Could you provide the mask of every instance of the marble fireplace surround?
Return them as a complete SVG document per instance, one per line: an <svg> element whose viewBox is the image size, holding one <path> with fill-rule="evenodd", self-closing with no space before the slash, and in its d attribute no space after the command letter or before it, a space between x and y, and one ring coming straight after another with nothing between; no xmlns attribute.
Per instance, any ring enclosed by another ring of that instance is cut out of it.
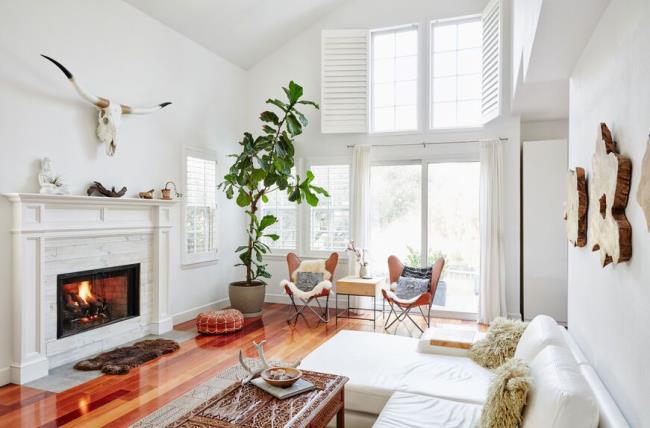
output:
<svg viewBox="0 0 650 428"><path fill-rule="evenodd" d="M13 204L12 246L13 342L11 377L12 383L23 384L47 375L49 369L111 348L149 334L161 334L173 329L169 308L169 262L172 201L62 195L20 194L15 193L3 195ZM57 275L67 273L127 264L140 263L140 316L59 339L56 336L57 315L56 300Z"/></svg>

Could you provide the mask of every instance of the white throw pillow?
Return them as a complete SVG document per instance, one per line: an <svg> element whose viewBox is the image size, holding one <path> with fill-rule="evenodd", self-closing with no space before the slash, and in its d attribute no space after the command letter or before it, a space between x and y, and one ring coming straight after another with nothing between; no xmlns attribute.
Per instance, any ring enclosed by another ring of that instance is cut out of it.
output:
<svg viewBox="0 0 650 428"><path fill-rule="evenodd" d="M525 360L529 362L533 360L546 346L553 345L565 347L567 346L561 331L563 327L559 326L555 320L549 316L545 315L538 315L530 322L521 337L517 345L515 352L514 357Z"/></svg>
<svg viewBox="0 0 650 428"><path fill-rule="evenodd" d="M578 365L567 348L553 345L549 345L542 350L529 364L533 385L528 394L528 401L523 414L523 428L596 428L599 420L599 411L596 399L582 374Z"/></svg>

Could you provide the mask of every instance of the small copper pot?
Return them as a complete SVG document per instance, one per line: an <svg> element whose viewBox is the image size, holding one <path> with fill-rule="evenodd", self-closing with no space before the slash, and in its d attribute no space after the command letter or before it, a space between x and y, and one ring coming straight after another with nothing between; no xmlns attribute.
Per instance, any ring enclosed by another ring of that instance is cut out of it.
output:
<svg viewBox="0 0 650 428"><path fill-rule="evenodd" d="M171 182L167 182L164 189L161 189L161 199L166 200L172 200L171 191L173 190L168 186L173 186L173 189L176 198L181 198L182 194L178 193L177 190L176 185L174 182L170 181Z"/></svg>

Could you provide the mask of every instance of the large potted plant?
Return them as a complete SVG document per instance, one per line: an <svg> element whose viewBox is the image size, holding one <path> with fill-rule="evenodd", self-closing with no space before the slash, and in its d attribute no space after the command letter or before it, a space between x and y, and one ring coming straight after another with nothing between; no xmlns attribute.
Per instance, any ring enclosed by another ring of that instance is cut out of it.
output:
<svg viewBox="0 0 650 428"><path fill-rule="evenodd" d="M230 283L229 294L231 305L242 312L245 316L257 316L261 313L265 295L265 284L263 280L271 277L264 262L264 255L272 251L264 240L277 240L280 236L268 232L269 228L278 221L274 215L257 216L261 203L268 201L268 195L275 191L286 192L289 200L298 204L305 200L310 206L316 206L319 201L318 195L328 197L326 190L312 184L314 174L308 170L303 178L292 172L295 162L294 140L308 124L307 118L297 109L298 105L319 108L315 102L301 99L303 94L303 88L291 80L287 88L283 88L287 102L276 99L268 99L266 103L275 106L280 112L264 111L261 115L263 135L254 138L251 133L246 132L240 143L241 153L230 155L236 159L218 187L224 191L228 199L235 199L238 206L244 208L247 216L247 244L239 247L235 250L241 262L234 266L245 266L246 280Z"/></svg>

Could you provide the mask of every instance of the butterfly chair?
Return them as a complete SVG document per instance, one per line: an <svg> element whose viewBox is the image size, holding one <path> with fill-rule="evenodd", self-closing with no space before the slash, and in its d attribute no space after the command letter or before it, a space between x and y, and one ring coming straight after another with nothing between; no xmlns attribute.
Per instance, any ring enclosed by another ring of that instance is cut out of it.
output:
<svg viewBox="0 0 650 428"><path fill-rule="evenodd" d="M408 318L422 332L422 328L411 318L410 313L411 309L418 307L429 328L430 324L430 317L431 307L442 271L445 263L443 258L438 259L433 266L431 272L431 276L428 290L418 296L408 299L399 298L396 294L396 285L405 268L402 262L395 256L390 256L388 260L390 288L383 288L382 293L385 301L389 303L391 309L386 319L384 328L387 329L397 322L401 322ZM428 310L426 316L422 310L422 306L426 306ZM395 319L390 320L392 314L395 314Z"/></svg>
<svg viewBox="0 0 650 428"><path fill-rule="evenodd" d="M289 280L282 281L281 285L291 300L290 313L287 322L297 321L298 316L302 315L304 318L304 312L307 308L316 315L320 321L327 323L330 319L329 314L329 296L331 292L332 285L331 281L333 278L338 262L338 253L332 253L327 260L321 261L324 275L323 281L310 291L299 290L295 285L297 281L297 272L304 271L300 268L305 266L299 257L294 253L287 254L287 260L289 275ZM313 272L314 263L319 263L311 260L306 262L313 268L305 271ZM319 311L308 305L314 300L319 308ZM324 309L323 305L319 299L324 299Z"/></svg>

